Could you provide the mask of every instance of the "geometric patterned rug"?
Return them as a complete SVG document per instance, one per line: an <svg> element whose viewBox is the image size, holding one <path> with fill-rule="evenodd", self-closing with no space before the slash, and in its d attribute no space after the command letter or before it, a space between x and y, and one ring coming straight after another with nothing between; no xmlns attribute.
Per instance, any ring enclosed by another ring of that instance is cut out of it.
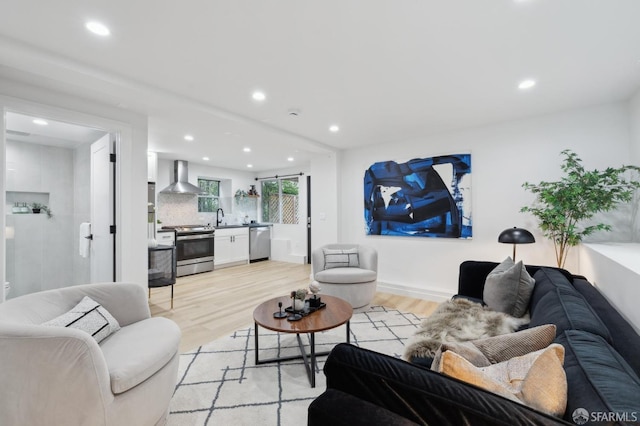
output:
<svg viewBox="0 0 640 426"><path fill-rule="evenodd" d="M299 426L307 423L307 406L325 390L326 382L322 369L326 356L317 358L316 387L312 389L302 360L293 360L255 366L254 337L253 324L235 332L230 336L216 340L180 356L178 382L171 403L167 426L245 425L258 426ZM362 312L354 313L350 323L350 339L352 344L400 358L404 350L404 344L423 320L415 315L379 306L372 306ZM259 327L260 359L300 354L295 334L277 333ZM327 351L346 340L346 325L315 335L317 352Z"/></svg>

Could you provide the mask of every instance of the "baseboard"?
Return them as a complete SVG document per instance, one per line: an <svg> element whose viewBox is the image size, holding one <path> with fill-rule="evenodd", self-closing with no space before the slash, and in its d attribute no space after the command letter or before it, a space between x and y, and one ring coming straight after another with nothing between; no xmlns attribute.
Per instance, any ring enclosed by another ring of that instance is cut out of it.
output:
<svg viewBox="0 0 640 426"><path fill-rule="evenodd" d="M399 284L390 283L386 283L378 281L377 287L377 291L411 297L413 298L430 300L437 302L443 302L451 299L454 293L432 288L419 288L407 286Z"/></svg>
<svg viewBox="0 0 640 426"><path fill-rule="evenodd" d="M285 254L287 255L283 255L276 257L272 255L271 260L299 264L306 264L306 255L290 254Z"/></svg>
<svg viewBox="0 0 640 426"><path fill-rule="evenodd" d="M217 269L221 269L229 267L237 266L241 265L245 265L249 263L248 260L241 260L243 261L227 262L229 263L219 264L215 264L214 266L214 270Z"/></svg>

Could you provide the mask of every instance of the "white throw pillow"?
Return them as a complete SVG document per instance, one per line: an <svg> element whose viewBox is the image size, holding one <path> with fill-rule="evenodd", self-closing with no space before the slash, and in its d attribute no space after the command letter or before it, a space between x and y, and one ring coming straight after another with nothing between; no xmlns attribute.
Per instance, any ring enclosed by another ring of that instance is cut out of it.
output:
<svg viewBox="0 0 640 426"><path fill-rule="evenodd" d="M324 255L324 269L327 269L343 267L359 267L359 260L357 247L352 249L323 249Z"/></svg>
<svg viewBox="0 0 640 426"><path fill-rule="evenodd" d="M75 328L86 332L92 336L98 343L120 328L118 321L103 307L97 302L86 295L76 306L66 313L42 324L46 326L53 326Z"/></svg>

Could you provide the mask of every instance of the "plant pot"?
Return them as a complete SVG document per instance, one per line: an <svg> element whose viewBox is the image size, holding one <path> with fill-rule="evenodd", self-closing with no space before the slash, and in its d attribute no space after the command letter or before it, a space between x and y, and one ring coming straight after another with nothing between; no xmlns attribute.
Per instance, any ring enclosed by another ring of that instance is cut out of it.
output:
<svg viewBox="0 0 640 426"><path fill-rule="evenodd" d="M41 210L40 208L33 208L32 210L33 214L40 214Z"/></svg>
<svg viewBox="0 0 640 426"><path fill-rule="evenodd" d="M300 311L304 309L305 305L305 300L295 299L294 300L294 304L293 309L296 311Z"/></svg>

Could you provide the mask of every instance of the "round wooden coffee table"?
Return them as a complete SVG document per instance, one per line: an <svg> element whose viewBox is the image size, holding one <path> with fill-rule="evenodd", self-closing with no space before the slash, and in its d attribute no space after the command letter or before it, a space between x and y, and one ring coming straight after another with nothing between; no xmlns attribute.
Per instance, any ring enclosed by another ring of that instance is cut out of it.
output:
<svg viewBox="0 0 640 426"><path fill-rule="evenodd" d="M321 294L322 303L326 303L326 307L311 313L297 321L290 321L285 318L280 319L274 318L273 314L279 311L278 303L282 302L282 310L291 305L291 298L287 296L274 298L262 303L253 312L255 331L255 365L302 358L309 377L311 387L315 387L316 356L328 355L329 352L315 353L315 333L335 328L346 323L346 342L350 343L350 319L354 313L350 303L336 297ZM274 358L263 360L259 360L259 343L258 326L277 332L290 333L296 334L301 355ZM310 354L306 353L300 334L309 334L309 340Z"/></svg>

